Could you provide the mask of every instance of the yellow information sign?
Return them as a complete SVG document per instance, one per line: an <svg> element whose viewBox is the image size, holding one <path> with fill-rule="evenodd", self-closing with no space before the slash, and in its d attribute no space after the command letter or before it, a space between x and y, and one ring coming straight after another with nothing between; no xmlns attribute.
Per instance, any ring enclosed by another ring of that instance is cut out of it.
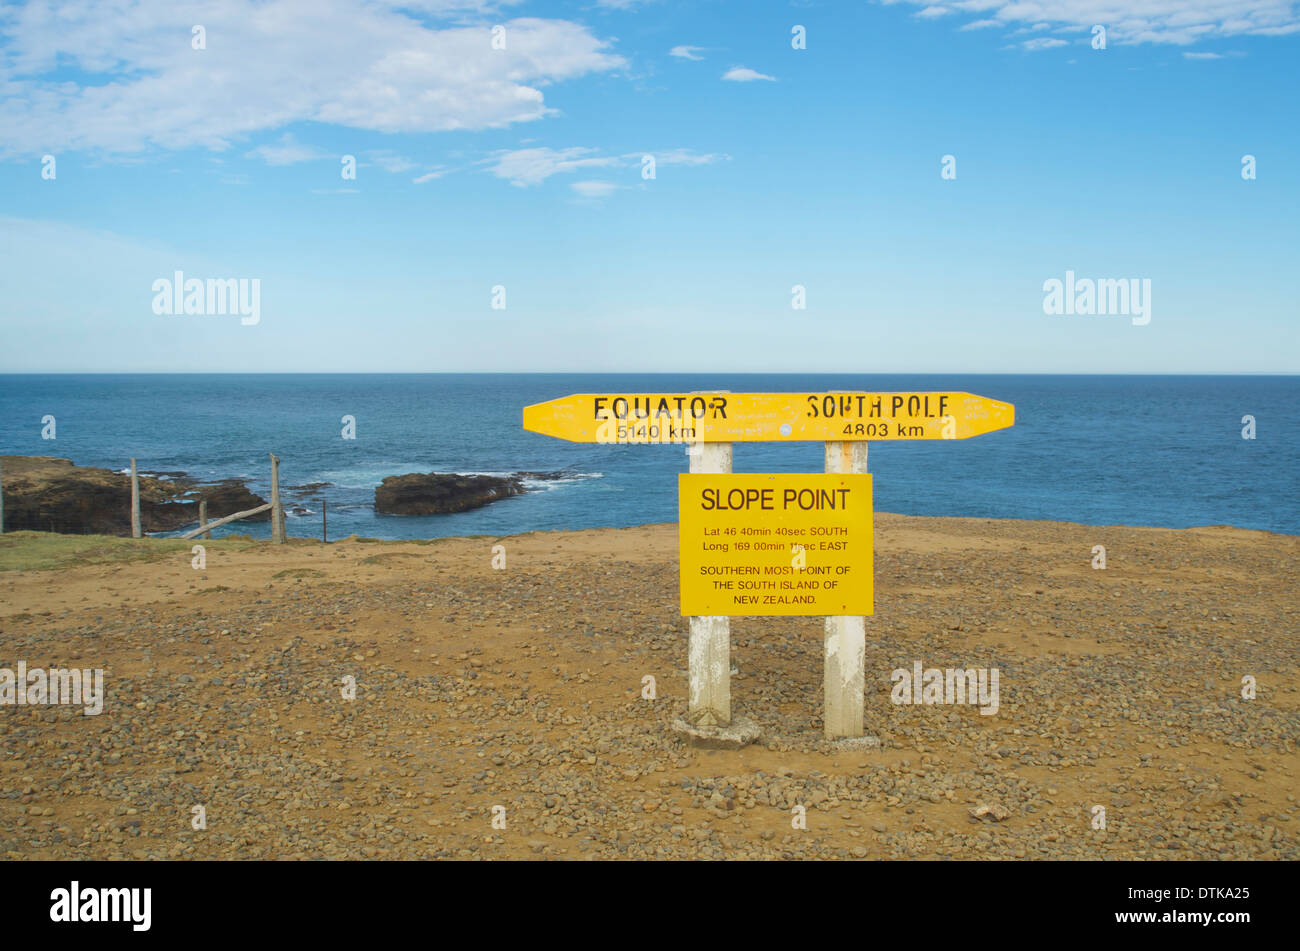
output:
<svg viewBox="0 0 1300 951"><path fill-rule="evenodd" d="M526 430L571 441L621 444L807 440L822 441L963 439L1014 425L1014 405L962 392L921 392L875 393L844 391L840 392L744 393L624 393L576 394L523 408L523 425Z"/></svg>
<svg viewBox="0 0 1300 951"><path fill-rule="evenodd" d="M679 540L681 615L686 616L806 616L866 615L873 614L872 476L868 474L685 474L679 474Z"/></svg>

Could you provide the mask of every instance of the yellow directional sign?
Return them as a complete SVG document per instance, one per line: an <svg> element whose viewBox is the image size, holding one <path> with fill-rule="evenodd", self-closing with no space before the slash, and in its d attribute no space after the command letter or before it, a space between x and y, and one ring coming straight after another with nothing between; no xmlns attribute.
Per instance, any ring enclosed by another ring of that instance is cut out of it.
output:
<svg viewBox="0 0 1300 951"><path fill-rule="evenodd" d="M874 393L852 391L808 393L623 393L577 394L523 408L523 425L526 430L571 441L622 444L767 441L821 441L963 439L1014 425L1014 405L962 392L920 392Z"/></svg>
<svg viewBox="0 0 1300 951"><path fill-rule="evenodd" d="M868 615L873 613L872 534L872 476L868 474L679 474L679 544L681 611L682 616L809 616Z"/></svg>

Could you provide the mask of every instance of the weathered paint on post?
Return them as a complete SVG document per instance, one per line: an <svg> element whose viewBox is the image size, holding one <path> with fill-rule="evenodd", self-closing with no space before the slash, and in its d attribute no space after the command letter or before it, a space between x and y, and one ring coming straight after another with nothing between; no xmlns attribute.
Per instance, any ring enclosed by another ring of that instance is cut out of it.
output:
<svg viewBox="0 0 1300 951"><path fill-rule="evenodd" d="M865 618L861 616L832 616L825 619L824 646L824 730L826 738L860 737L864 732L865 632ZM825 472L830 473L867 473L868 447L867 442L826 442L825 447Z"/></svg>
<svg viewBox="0 0 1300 951"><path fill-rule="evenodd" d="M712 726L725 727L731 725L729 616L692 616L689 621L689 679L688 722L693 726ZM732 469L732 445L728 443L697 443L689 446L691 473L730 473Z"/></svg>
<svg viewBox="0 0 1300 951"><path fill-rule="evenodd" d="M201 533L201 537L207 540L211 540L211 531L207 527L207 505L206 500L200 500L199 505L199 522L200 528L205 530Z"/></svg>
<svg viewBox="0 0 1300 951"><path fill-rule="evenodd" d="M131 510L131 518L132 538L142 538L140 512L140 505L139 486L136 459L131 457L130 464Z"/></svg>

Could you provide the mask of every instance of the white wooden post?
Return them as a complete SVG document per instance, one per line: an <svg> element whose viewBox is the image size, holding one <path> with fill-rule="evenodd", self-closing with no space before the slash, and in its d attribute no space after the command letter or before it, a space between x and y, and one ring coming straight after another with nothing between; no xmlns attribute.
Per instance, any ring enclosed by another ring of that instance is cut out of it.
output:
<svg viewBox="0 0 1300 951"><path fill-rule="evenodd" d="M286 543L285 520L283 508L280 498L278 467L280 460L275 454L270 454L272 468L271 501L272 539L273 543L282 544Z"/></svg>
<svg viewBox="0 0 1300 951"><path fill-rule="evenodd" d="M131 518L132 538L142 538L140 512L140 505L139 486L136 459L131 457L130 464L131 502Z"/></svg>
<svg viewBox="0 0 1300 951"><path fill-rule="evenodd" d="M824 648L824 732L828 739L863 736L864 731L865 631L865 618L861 616L832 616L825 619ZM830 473L867 473L868 445L866 441L827 441L825 445L825 472Z"/></svg>
<svg viewBox="0 0 1300 951"><path fill-rule="evenodd" d="M731 727L730 678L730 633L729 616L692 616L690 620L689 641L689 692L687 721L694 727ZM688 447L691 473L732 473L733 443L691 442ZM722 394L728 391L692 391L697 393Z"/></svg>
<svg viewBox="0 0 1300 951"><path fill-rule="evenodd" d="M692 616L690 620L689 641L689 689L688 722L695 727L726 727L731 725L729 616ZM730 473L732 469L732 443L690 443L690 473Z"/></svg>
<svg viewBox="0 0 1300 951"><path fill-rule="evenodd" d="M207 523L207 505L206 500L200 500L199 505L199 522L200 528L206 529ZM207 540L211 539L211 533L209 529L202 532L201 537Z"/></svg>

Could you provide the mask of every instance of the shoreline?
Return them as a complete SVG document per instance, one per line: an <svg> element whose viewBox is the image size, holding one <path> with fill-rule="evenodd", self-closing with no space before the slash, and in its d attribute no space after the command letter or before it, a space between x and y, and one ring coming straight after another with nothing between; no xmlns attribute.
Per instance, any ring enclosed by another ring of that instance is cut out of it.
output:
<svg viewBox="0 0 1300 951"><path fill-rule="evenodd" d="M51 534L131 536L131 470L78 464L67 457L0 455L0 501L8 497L7 508L0 506L5 531L40 531L48 524ZM461 513L533 491L525 483L559 481L571 476L568 469L551 471L519 470L503 475L421 472L384 476L373 490L373 516L409 518ZM267 500L249 490L250 477L200 479L182 470L140 469L138 473L140 513L144 537L173 537L199 528L200 500L208 506L208 521L267 505ZM336 486L330 481L319 481L281 486L285 519L315 515L304 503L321 501L316 494ZM250 522L271 523L270 511L247 518Z"/></svg>
<svg viewBox="0 0 1300 951"><path fill-rule="evenodd" d="M42 520L51 504L82 507L81 520L117 527L117 536L129 536L129 478L127 469L77 464L67 457L0 455L0 477L6 497L4 531L43 530L38 527L13 528L14 521L32 522L30 509L40 510ZM141 470L140 477L144 537L169 538L198 527L197 501L200 496L209 500L209 520L266 503L266 499L247 488L255 479L243 476L204 480L179 470ZM503 493L482 502L457 498L453 504L466 506L424 513L380 511L377 497L387 484L413 481L418 488L405 507L427 506L442 490L436 487L440 479L453 484L468 497L476 494L458 483L468 483L489 473L413 473L388 475L375 485L375 519L433 519L495 506L536 490ZM1261 532L1281 537L1300 538L1300 526L1293 532L1235 526L1228 523L1206 523L1179 527L1128 522L1083 522L1074 520L970 515L913 515L876 509L873 515L922 519L1025 522L1105 529L1140 529L1186 531L1213 529ZM282 486L289 525L313 521L320 512L305 505L334 483L311 481ZM495 482L504 483L529 478L546 482L568 477L569 469L549 471L516 470L491 477ZM672 523L659 521L626 526L601 525L582 528L555 528L524 530L554 532L633 528ZM237 528L221 528L215 537L239 535ZM396 542L415 539L362 535L366 538ZM62 535L92 535L100 532L58 531ZM248 521L269 524L269 512ZM465 535L430 535L434 538L459 538ZM40 496L54 496L53 503Z"/></svg>
<svg viewBox="0 0 1300 951"><path fill-rule="evenodd" d="M137 539L127 536L39 532L29 530L7 531L0 535L0 577L13 570L47 571L76 568L81 551L106 547L114 553L108 560L123 556L132 561L155 561L171 552L189 551L200 539L182 539L179 530L168 533L148 533ZM915 532L943 536L946 544L980 535L981 529L1018 526L1030 531L1069 531L1077 533L1125 532L1136 535L1170 533L1176 536L1203 536L1210 540L1256 539L1261 542L1300 545L1300 535L1226 525L1209 525L1181 528L1135 525L1104 525L1048 520L998 519L969 516L928 516L873 512L873 531L879 540L880 532L903 525ZM204 546L239 550L260 548L287 553L303 545L334 546L351 544L421 548L452 543L497 543L533 539L595 538L646 531L669 533L672 560L677 561L677 522L653 522L629 526L604 526L576 529L535 529L511 534L477 533L405 539L352 534L323 541L310 534L289 534L286 547L273 546L270 540L235 531L224 535L218 530ZM15 567L15 547L49 544L55 547L55 564L32 568ZM973 550L985 549L988 544L976 542L968 547Z"/></svg>

